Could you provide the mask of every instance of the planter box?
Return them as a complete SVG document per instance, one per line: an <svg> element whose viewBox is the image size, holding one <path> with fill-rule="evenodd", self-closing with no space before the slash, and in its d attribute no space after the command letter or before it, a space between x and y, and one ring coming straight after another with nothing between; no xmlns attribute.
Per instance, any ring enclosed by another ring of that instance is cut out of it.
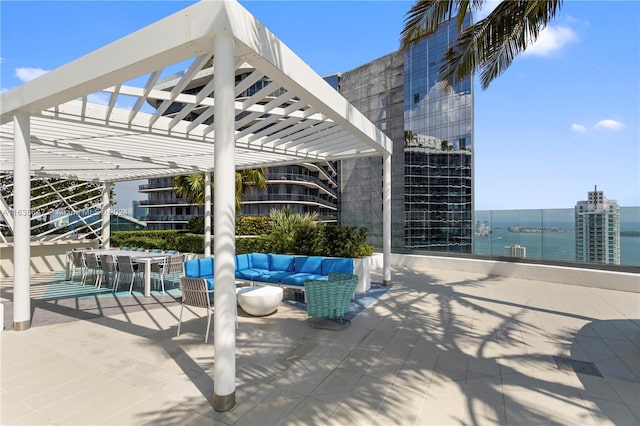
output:
<svg viewBox="0 0 640 426"><path fill-rule="evenodd" d="M363 293L369 290L371 286L370 270L374 268L374 256L369 256L365 257L359 258L354 258L354 274L358 276L358 284L356 288L356 293Z"/></svg>

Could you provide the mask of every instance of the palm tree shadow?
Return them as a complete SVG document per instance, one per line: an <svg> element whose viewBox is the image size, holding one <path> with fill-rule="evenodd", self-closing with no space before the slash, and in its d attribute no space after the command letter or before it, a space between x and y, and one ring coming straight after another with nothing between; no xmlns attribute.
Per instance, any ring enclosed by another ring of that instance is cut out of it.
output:
<svg viewBox="0 0 640 426"><path fill-rule="evenodd" d="M402 319L417 317L420 321L411 321L420 335L419 340L436 352L435 361L430 365L416 367L412 374L416 376L431 377L427 398L439 398L439 389L455 384L466 400L466 415L456 420L462 423L479 424L489 421L503 423L515 421L527 424L547 424L553 420L545 407L533 404L525 395L562 401L566 404L583 408L577 388L548 379L548 375L538 373L556 368L552 354L527 345L526 335L545 335L546 331L527 319L532 311L555 315L561 321L562 317L590 321L589 317L479 295L475 290L486 282L490 283L500 279L492 276L458 282L442 282L430 273L420 273L404 268L398 268L395 277L398 281L415 284L406 286L401 290L402 304ZM572 337L568 332L555 338L568 340ZM396 414L401 415L402 407L398 405ZM389 303L388 309L393 311L394 305ZM434 313L425 317L425 311ZM477 324L475 318L482 318Z"/></svg>

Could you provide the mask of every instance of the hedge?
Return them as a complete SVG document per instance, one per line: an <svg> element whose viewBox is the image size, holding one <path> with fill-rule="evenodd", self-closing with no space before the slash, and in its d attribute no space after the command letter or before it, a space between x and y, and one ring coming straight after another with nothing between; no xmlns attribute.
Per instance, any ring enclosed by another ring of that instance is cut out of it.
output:
<svg viewBox="0 0 640 426"><path fill-rule="evenodd" d="M319 224L312 227L304 227L296 231L293 237L287 236L285 241L281 235L266 233L257 237L248 237L236 238L236 254L255 252L272 253L284 253L304 255L313 255L333 257L359 257L373 254L373 248L366 243L367 229L362 227ZM111 235L111 241L113 246L141 247L147 249L158 248L163 250L174 249L181 252L196 253L203 253L204 245L203 236L185 233L184 231L171 230L169 231L114 231ZM293 239L293 244L288 240Z"/></svg>
<svg viewBox="0 0 640 426"><path fill-rule="evenodd" d="M261 216L238 216L235 221L236 235L247 236L251 235L252 236L261 235L269 233L271 229L269 219L269 217ZM204 216L197 216L190 219L187 226L188 231L195 234L204 234ZM212 225L212 235L214 232L213 228L214 224L212 219L211 227Z"/></svg>

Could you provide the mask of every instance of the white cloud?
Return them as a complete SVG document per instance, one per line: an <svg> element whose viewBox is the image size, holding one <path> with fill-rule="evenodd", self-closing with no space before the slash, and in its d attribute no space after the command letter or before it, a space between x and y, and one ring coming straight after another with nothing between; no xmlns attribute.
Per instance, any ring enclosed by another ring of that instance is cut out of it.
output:
<svg viewBox="0 0 640 426"><path fill-rule="evenodd" d="M15 76L23 82L27 82L48 72L49 71L39 68L21 67L23 68L15 68Z"/></svg>
<svg viewBox="0 0 640 426"><path fill-rule="evenodd" d="M575 123L571 125L571 130L574 132L581 133L585 133L587 129L586 128L586 127L580 124L577 124Z"/></svg>
<svg viewBox="0 0 640 426"><path fill-rule="evenodd" d="M523 53L524 55L547 56L561 49L568 44L578 41L578 36L571 28L564 26L552 27L548 26L540 33L535 43L529 46Z"/></svg>
<svg viewBox="0 0 640 426"><path fill-rule="evenodd" d="M605 120L601 120L595 124L595 128L599 129L616 131L621 129L625 126L624 123L615 120L609 119L603 119Z"/></svg>

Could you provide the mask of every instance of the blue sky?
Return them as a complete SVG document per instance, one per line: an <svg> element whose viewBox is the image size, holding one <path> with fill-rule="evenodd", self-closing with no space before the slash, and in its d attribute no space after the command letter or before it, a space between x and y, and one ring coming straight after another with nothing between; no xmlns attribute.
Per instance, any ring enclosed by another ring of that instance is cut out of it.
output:
<svg viewBox="0 0 640 426"><path fill-rule="evenodd" d="M577 1L565 0L560 13L537 42L485 91L475 85L475 201L477 210L497 209L570 208L596 185L610 199L616 199L623 206L640 206L640 1ZM0 89L7 90L179 10L193 2L145 1L114 2L80 1L58 2L26 2L0 1ZM403 19L413 2L401 1L240 1L243 5L314 69L321 75L349 70L396 50ZM144 198L135 191L139 182L117 186L118 208L130 207L132 199Z"/></svg>

